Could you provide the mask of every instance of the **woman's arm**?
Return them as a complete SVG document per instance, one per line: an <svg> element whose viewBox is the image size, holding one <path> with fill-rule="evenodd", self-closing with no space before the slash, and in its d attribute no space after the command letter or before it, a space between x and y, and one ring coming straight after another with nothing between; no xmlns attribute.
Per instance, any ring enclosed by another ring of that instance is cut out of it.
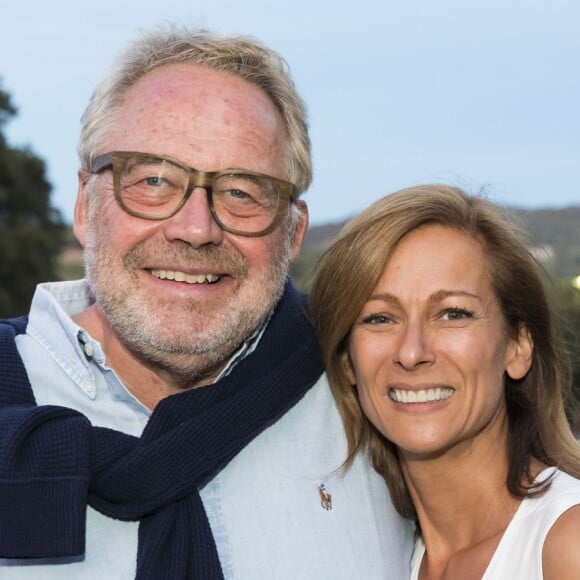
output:
<svg viewBox="0 0 580 580"><path fill-rule="evenodd" d="M572 580L580 578L580 505L576 505L563 513L550 530L544 543L542 559L544 580Z"/></svg>

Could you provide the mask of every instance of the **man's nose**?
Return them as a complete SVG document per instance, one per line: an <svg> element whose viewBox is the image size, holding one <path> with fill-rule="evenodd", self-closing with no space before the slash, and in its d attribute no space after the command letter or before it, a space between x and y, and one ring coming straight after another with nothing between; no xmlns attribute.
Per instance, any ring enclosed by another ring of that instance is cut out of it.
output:
<svg viewBox="0 0 580 580"><path fill-rule="evenodd" d="M164 228L166 238L170 241L181 240L194 247L200 247L209 244L219 245L223 240L223 231L217 222L213 218L209 204L208 194L204 188L196 187L182 208L173 216L167 219Z"/></svg>

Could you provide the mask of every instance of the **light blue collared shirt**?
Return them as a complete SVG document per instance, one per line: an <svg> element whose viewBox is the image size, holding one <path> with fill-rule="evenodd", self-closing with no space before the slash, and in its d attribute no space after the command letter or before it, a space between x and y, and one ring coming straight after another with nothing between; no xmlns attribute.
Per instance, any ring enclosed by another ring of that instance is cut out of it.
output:
<svg viewBox="0 0 580 580"><path fill-rule="evenodd" d="M226 579L249 580L271 579L282 580L310 579L325 580L357 579L398 580L408 576L412 544L412 527L395 513L384 482L370 467L366 458L360 456L346 475L338 469L346 457L346 444L341 421L324 375L304 398L276 423L256 438L200 491L212 529ZM140 436L151 413L123 385L114 371L108 367L101 346L70 318L89 306L89 298L83 281L40 284L33 300L26 334L17 337L17 347L24 361L38 404L53 404L74 408L88 417L92 424ZM125 580L135 577L138 523L110 519L89 507L87 512L86 553L83 559L69 563L28 565L0 562L0 579L83 580ZM236 360L251 353L261 336L262 328L232 359L224 372L234 372ZM331 510L323 507L319 488L322 484L331 498Z"/></svg>

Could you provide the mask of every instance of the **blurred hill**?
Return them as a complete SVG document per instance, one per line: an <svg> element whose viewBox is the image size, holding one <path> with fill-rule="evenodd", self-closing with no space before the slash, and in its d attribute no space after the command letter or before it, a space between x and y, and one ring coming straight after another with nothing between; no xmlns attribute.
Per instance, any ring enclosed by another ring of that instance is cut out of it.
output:
<svg viewBox="0 0 580 580"><path fill-rule="evenodd" d="M541 260L553 277L557 279L571 277L580 275L580 205L559 209L526 210L519 208L507 208L530 233L537 258ZM301 253L292 271L292 276L297 285L305 289L309 287L316 260L337 235L347 220L310 227Z"/></svg>

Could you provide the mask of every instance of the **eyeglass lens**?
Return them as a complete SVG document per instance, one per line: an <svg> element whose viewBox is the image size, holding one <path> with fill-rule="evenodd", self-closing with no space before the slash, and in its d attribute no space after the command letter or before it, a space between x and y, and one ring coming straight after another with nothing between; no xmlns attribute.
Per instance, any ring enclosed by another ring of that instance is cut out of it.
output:
<svg viewBox="0 0 580 580"><path fill-rule="evenodd" d="M164 159L158 159L146 156L141 157L135 156L121 161L117 169L119 173L119 194L124 205L130 210L144 216L161 219L172 214L182 201L189 187L189 170ZM225 227L248 232L257 232L269 227L277 213L279 197L278 187L275 181L265 176L257 176L240 173L226 173L218 173L213 180L210 197L214 212Z"/></svg>

